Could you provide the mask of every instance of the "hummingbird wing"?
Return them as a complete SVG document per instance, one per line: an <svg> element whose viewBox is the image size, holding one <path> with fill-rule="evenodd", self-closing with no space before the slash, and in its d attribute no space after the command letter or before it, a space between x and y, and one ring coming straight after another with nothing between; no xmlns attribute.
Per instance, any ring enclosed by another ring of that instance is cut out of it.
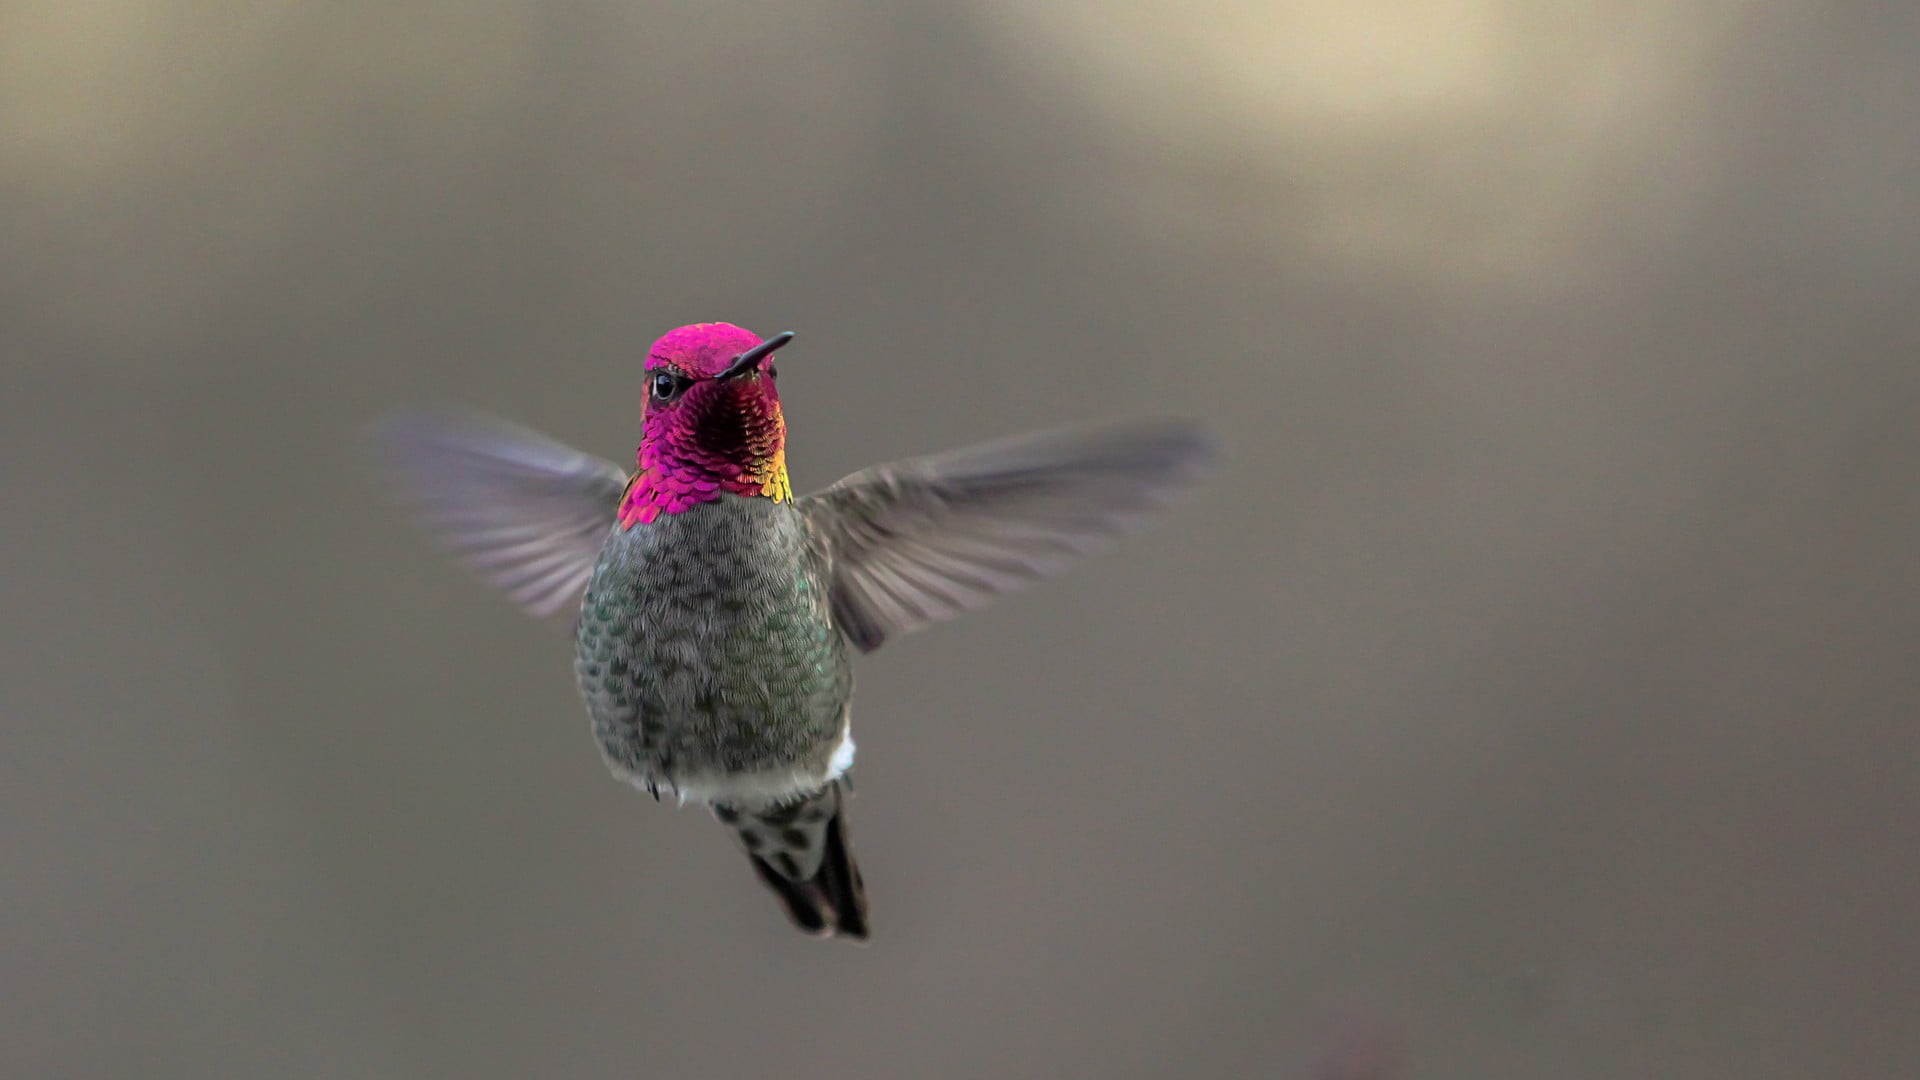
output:
<svg viewBox="0 0 1920 1080"><path fill-rule="evenodd" d="M1211 457L1211 443L1197 427L1176 421L1068 428L865 469L798 501L831 560L831 604L841 631L864 652L877 648L887 637L955 616L1065 567L1074 556L1101 545L1157 506Z"/></svg>
<svg viewBox="0 0 1920 1080"><path fill-rule="evenodd" d="M388 465L399 475L403 497L461 560L536 616L549 616L578 600L593 570L629 478L627 472L611 462L587 455L528 429L486 415L409 412L391 418L376 433Z"/></svg>

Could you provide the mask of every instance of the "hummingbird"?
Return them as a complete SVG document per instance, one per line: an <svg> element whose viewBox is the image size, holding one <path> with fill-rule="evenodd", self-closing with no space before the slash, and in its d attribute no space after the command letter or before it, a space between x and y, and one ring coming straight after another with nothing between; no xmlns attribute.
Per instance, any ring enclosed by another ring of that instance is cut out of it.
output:
<svg viewBox="0 0 1920 1080"><path fill-rule="evenodd" d="M502 420L476 414L407 411L388 420L378 435L402 495L460 559L538 618L574 611L574 671L600 752L613 774L659 799L662 790L711 808L795 925L809 934L865 941L870 933L865 885L850 848L846 809L855 747L851 731L852 659L893 637L960 614L1050 573L1141 519L1209 459L1210 440L1191 423L1159 421L1063 429L867 468L815 493L792 495L774 354L795 337L790 331L766 339L727 322L677 327L652 344L645 361L640 444L631 471Z"/></svg>

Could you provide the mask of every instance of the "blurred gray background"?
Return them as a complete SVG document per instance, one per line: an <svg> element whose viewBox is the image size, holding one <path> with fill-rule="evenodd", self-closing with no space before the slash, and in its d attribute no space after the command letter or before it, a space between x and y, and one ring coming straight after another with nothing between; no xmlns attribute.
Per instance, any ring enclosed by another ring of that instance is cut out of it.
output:
<svg viewBox="0 0 1920 1080"><path fill-rule="evenodd" d="M1719 1077L1911 1077L1920 1054L1919 730L1920 18L1911 7L1686 2L882 3L13 2L0 11L0 660L0 1070L15 1077ZM862 665L854 835L874 899L875 944L855 949L795 935L706 813L654 805L607 776L574 695L565 627L536 625L455 567L391 507L353 440L384 409L452 398L507 414L615 459L633 453L645 344L674 324L715 319L801 334L782 358L795 487L816 488L863 464L1069 420L1152 413L1205 418L1230 456L1171 518L1063 579L885 649Z"/></svg>

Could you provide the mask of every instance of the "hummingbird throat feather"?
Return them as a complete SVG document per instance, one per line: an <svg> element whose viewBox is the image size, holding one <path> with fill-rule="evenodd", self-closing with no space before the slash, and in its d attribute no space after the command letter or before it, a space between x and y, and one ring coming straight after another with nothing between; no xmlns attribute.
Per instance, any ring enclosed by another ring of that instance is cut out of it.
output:
<svg viewBox="0 0 1920 1080"><path fill-rule="evenodd" d="M629 482L621 501L618 518L624 529L654 521L661 514L681 513L703 503L717 501L725 493L766 497L782 503L792 498L784 451L786 425L778 401L759 400L711 410L703 422L672 424L661 432L648 431L637 455L639 470Z"/></svg>

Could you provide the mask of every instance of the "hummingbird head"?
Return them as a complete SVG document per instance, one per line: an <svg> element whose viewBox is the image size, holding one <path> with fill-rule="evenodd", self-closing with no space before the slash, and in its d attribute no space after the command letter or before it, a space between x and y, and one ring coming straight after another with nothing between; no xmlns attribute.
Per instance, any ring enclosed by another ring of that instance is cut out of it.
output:
<svg viewBox="0 0 1920 1080"><path fill-rule="evenodd" d="M784 457L785 425L778 398L772 354L794 337L788 332L765 340L727 322L683 326L664 335L650 347L645 367L646 382L642 440L638 453L639 469L623 500L620 520L629 527L718 498L721 492L766 496L781 502L791 496Z"/></svg>

